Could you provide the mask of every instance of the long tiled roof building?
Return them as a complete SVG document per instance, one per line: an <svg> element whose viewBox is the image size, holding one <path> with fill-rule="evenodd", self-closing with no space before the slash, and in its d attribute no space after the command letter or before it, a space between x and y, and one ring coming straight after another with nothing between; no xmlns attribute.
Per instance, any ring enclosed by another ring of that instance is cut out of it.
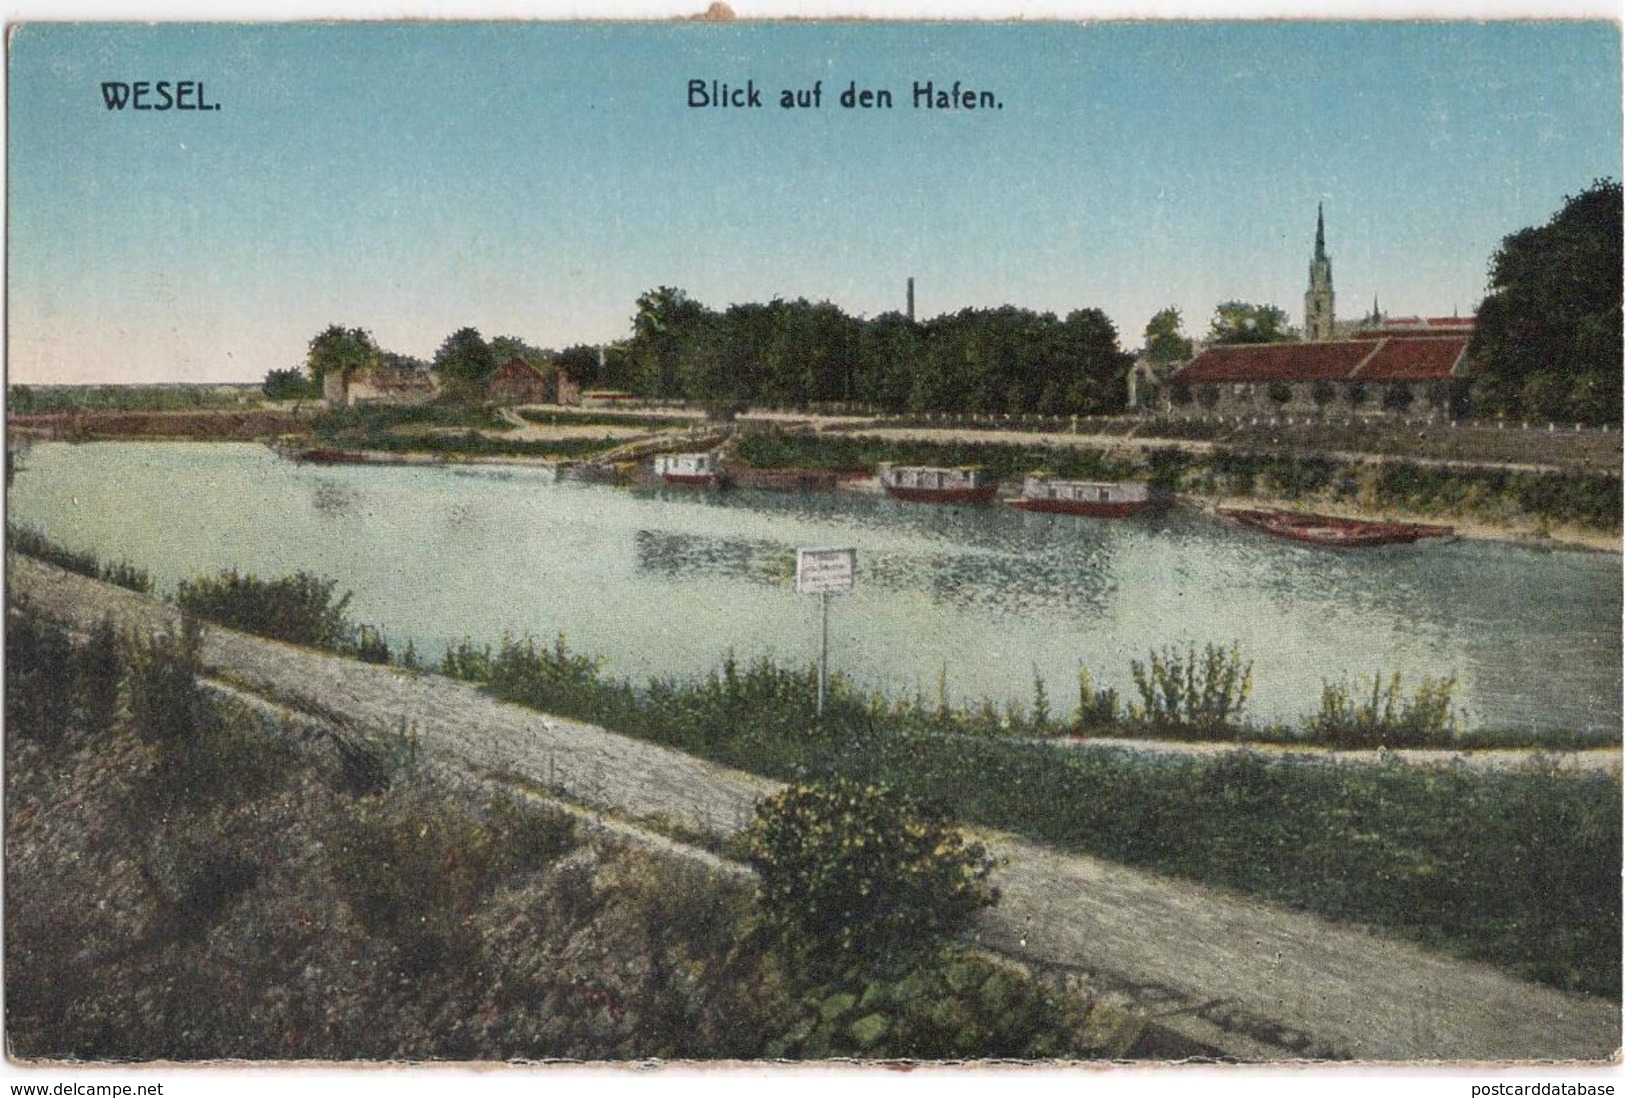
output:
<svg viewBox="0 0 1625 1098"><path fill-rule="evenodd" d="M1349 332L1334 321L1330 259L1325 250L1324 215L1319 211L1305 307L1305 342L1209 346L1160 385L1158 404L1162 412L1176 414L1254 415L1276 413L1390 415L1447 408L1453 381L1467 374L1467 352L1475 317L1383 318L1375 305L1366 323Z"/></svg>

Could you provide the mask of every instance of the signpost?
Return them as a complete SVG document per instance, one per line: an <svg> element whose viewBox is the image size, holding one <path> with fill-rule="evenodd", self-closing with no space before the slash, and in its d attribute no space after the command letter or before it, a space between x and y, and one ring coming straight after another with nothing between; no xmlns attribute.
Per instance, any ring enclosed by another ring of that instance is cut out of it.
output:
<svg viewBox="0 0 1625 1098"><path fill-rule="evenodd" d="M798 548L795 587L797 593L819 595L821 600L821 649L816 714L822 718L827 687L829 595L834 594L850 594L854 588L856 549Z"/></svg>

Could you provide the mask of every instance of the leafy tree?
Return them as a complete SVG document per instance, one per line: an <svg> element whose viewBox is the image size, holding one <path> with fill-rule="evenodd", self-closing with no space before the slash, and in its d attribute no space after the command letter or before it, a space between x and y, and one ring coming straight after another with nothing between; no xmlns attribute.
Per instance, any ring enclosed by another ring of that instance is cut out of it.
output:
<svg viewBox="0 0 1625 1098"><path fill-rule="evenodd" d="M516 358L520 359L534 366L543 367L553 362L556 357L552 352L535 346L516 336L503 335L494 337L489 342L492 355L499 366Z"/></svg>
<svg viewBox="0 0 1625 1098"><path fill-rule="evenodd" d="M304 371L295 367L286 369L273 369L268 372L262 385L262 391L268 400L298 400L312 395L311 386Z"/></svg>
<svg viewBox="0 0 1625 1098"><path fill-rule="evenodd" d="M565 348L556 355L556 365L559 370L570 375L585 388L595 388L601 385L599 349L594 346L579 344Z"/></svg>
<svg viewBox="0 0 1625 1098"><path fill-rule="evenodd" d="M1385 389L1382 402L1385 409L1402 412L1409 408L1414 400L1414 394L1412 388L1407 382L1397 381L1389 384Z"/></svg>
<svg viewBox="0 0 1625 1098"><path fill-rule="evenodd" d="M455 398L469 400L482 398L498 364L491 348L475 328L464 327L449 335L436 352L432 367L440 377L443 389Z"/></svg>
<svg viewBox="0 0 1625 1098"><path fill-rule="evenodd" d="M334 323L310 340L306 361L313 389L321 393L327 373L337 372L347 377L360 369L381 364L382 353L370 332L362 328L347 328Z"/></svg>
<svg viewBox="0 0 1625 1098"><path fill-rule="evenodd" d="M1622 345L1622 195L1620 182L1601 179L1566 203L1545 225L1522 229L1506 237L1490 264L1490 292L1481 305L1470 351L1477 375L1472 392L1475 409L1482 413L1574 419L1587 422L1620 423L1624 352Z"/></svg>
<svg viewBox="0 0 1625 1098"><path fill-rule="evenodd" d="M1228 301L1216 306L1210 330L1210 339L1217 344L1255 344L1293 341L1293 337L1288 328L1288 320L1286 312L1275 305L1256 305L1239 301Z"/></svg>
<svg viewBox="0 0 1625 1098"><path fill-rule="evenodd" d="M1181 313L1175 306L1169 306L1155 313L1145 328L1145 352L1150 361L1162 363L1188 360L1192 356L1193 341L1183 334Z"/></svg>
<svg viewBox="0 0 1625 1098"><path fill-rule="evenodd" d="M1267 390L1267 395L1270 401L1279 406L1283 406L1290 402L1293 396L1291 387L1287 382L1276 381L1269 384Z"/></svg>
<svg viewBox="0 0 1625 1098"><path fill-rule="evenodd" d="M640 295L633 321L633 334L629 347L632 369L639 383L636 387L651 397L674 397L680 395L681 368L683 355L703 327L709 324L714 314L679 288L662 286Z"/></svg>

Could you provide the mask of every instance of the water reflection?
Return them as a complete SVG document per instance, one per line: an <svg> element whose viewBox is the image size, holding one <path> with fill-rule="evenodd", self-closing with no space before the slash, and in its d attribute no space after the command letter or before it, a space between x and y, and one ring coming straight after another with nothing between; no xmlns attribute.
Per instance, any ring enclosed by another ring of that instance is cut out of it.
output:
<svg viewBox="0 0 1625 1098"><path fill-rule="evenodd" d="M765 540L722 537L665 530L639 529L633 536L634 550L638 568L667 580L691 579L700 576L715 576L774 586L790 583L794 575L794 549L779 543Z"/></svg>

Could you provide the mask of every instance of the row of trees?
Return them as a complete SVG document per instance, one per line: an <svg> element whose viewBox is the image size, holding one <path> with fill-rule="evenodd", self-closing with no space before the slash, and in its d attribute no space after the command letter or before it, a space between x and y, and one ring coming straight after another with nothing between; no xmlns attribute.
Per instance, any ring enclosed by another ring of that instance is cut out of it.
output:
<svg viewBox="0 0 1625 1098"><path fill-rule="evenodd" d="M967 309L918 323L895 311L872 318L851 317L832 303L777 299L713 310L676 287L661 286L638 297L630 339L604 349L582 345L552 352L508 335L487 341L472 327L448 335L430 363L381 349L367 329L331 325L311 340L304 370L275 370L266 378L266 394L281 398L319 394L326 375L377 365L434 370L451 399L480 400L497 366L517 356L545 370L564 368L588 388L613 388L649 397L719 404L798 405L816 402L863 402L895 412L1098 414L1122 411L1131 356L1121 349L1115 327L1100 309L1077 309L1064 317L1019 308ZM1622 205L1620 183L1604 179L1568 201L1547 224L1509 234L1491 262L1489 294L1481 306L1471 348L1473 414L1619 424L1625 352L1621 335ZM1216 306L1207 334L1209 344L1246 344L1296 340L1284 309L1230 300ZM1144 332L1145 355L1162 364L1187 360L1195 350L1177 307L1154 314Z"/></svg>
<svg viewBox="0 0 1625 1098"><path fill-rule="evenodd" d="M795 405L813 402L858 401L898 412L1039 413L1103 413L1122 410L1131 356L1121 350L1115 325L1098 309L1075 310L1064 318L1020 308L968 309L920 323L894 311L869 319L850 316L832 303L780 299L713 310L674 287L660 287L639 297L630 341L605 356L603 373L583 379L656 397L719 403Z"/></svg>

